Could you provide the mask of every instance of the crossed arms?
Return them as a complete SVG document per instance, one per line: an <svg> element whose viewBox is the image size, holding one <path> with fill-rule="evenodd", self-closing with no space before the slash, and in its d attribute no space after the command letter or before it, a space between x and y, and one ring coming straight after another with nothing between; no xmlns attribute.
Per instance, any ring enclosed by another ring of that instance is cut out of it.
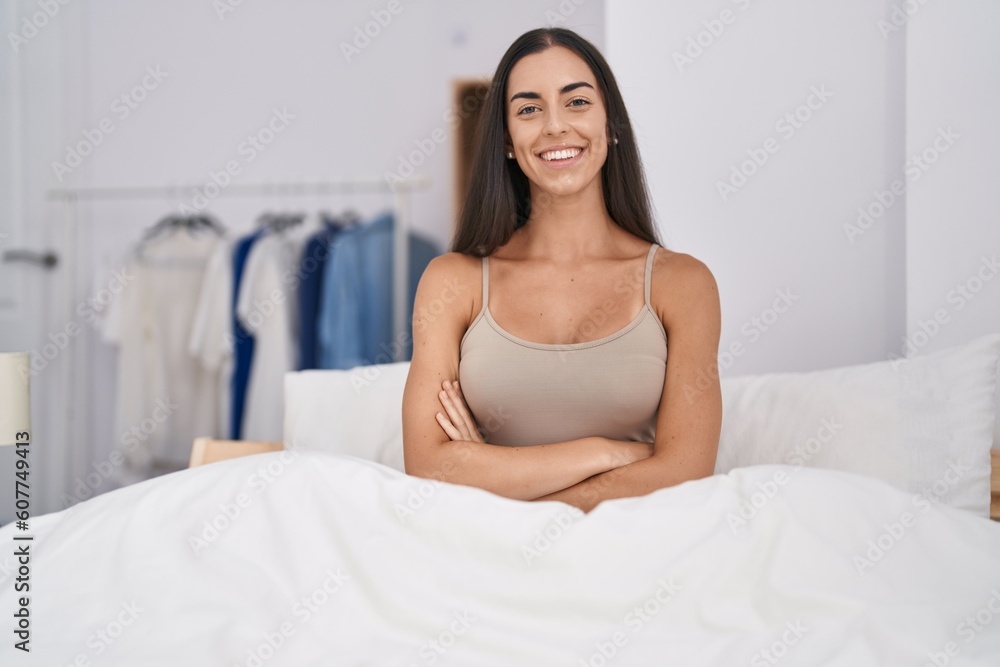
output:
<svg viewBox="0 0 1000 667"><path fill-rule="evenodd" d="M653 295L669 338L669 354L657 417L655 443L646 443L612 440L598 436L528 447L509 447L484 443L458 386L444 378L457 376L457 359L452 359L452 372L415 374L412 365L404 395L404 437L407 426L407 408L425 415L434 410L436 421L449 440L441 444L429 431L404 440L407 473L483 488L511 498L534 501L561 501L588 512L605 499L641 496L662 488L713 475L723 414L717 360L721 318L717 286L709 268L689 255L677 255L671 273L662 272ZM421 344L430 348L434 343L421 335L421 303L429 304L434 289L444 289L444 283L437 283L429 267L419 286L414 308L414 365L426 363L429 354L421 354ZM462 282L452 280L446 289L461 291ZM461 326L455 322L455 333L460 336ZM432 389L438 394L432 399L427 399ZM476 285L474 276L467 287Z"/></svg>

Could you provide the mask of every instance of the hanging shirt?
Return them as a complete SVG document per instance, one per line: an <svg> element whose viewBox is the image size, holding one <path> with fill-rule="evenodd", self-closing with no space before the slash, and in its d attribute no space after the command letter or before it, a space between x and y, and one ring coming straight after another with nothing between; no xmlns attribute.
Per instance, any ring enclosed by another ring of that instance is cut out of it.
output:
<svg viewBox="0 0 1000 667"><path fill-rule="evenodd" d="M203 435L219 438L229 437L231 425L231 381L233 370L233 353L234 341L232 325L233 317L233 271L232 264L234 244L230 239L219 243L207 264L198 299L188 347L189 352L206 370L217 377L218 415L216 429Z"/></svg>
<svg viewBox="0 0 1000 667"><path fill-rule="evenodd" d="M307 239L300 263L298 351L298 362L297 366L298 370L314 369L318 367L319 344L317 334L319 312L324 270L332 251L332 247L343 228L328 223L319 231Z"/></svg>
<svg viewBox="0 0 1000 667"><path fill-rule="evenodd" d="M440 253L435 244L412 232L408 232L408 286L405 309L405 340L396 340L397 335L393 328L393 273L394 217L392 212L384 212L371 222L345 229L333 248L324 273L319 320L320 369L348 369L356 366L391 362L396 346L402 349L400 360L408 360L412 353L412 308L419 280L430 261Z"/></svg>
<svg viewBox="0 0 1000 667"><path fill-rule="evenodd" d="M236 304L241 285L245 262L255 242L265 233L266 229L261 228L242 238L235 245L232 258L233 279L232 302L230 308L233 343L233 369L231 379L230 433L230 439L241 439L245 397L254 350L254 338L240 323L236 315Z"/></svg>
<svg viewBox="0 0 1000 667"><path fill-rule="evenodd" d="M283 441L284 374L297 368L298 293L300 266L304 237L299 229L291 229L283 232L269 232L255 242L247 258L236 306L237 321L253 336L254 348L247 386L241 435L245 440Z"/></svg>
<svg viewBox="0 0 1000 667"><path fill-rule="evenodd" d="M115 422L129 471L137 479L187 467L194 438L219 432L218 375L204 367L188 353L188 344L202 282L209 259L223 240L215 234L192 235L187 230L175 230L167 235L144 243L133 254L124 271L131 281L110 305L103 332L106 339L119 347L117 401Z"/></svg>

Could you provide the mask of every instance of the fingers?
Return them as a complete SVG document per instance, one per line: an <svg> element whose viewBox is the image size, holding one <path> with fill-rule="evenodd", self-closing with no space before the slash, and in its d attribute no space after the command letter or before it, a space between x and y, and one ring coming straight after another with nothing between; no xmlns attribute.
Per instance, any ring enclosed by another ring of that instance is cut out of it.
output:
<svg viewBox="0 0 1000 667"><path fill-rule="evenodd" d="M464 423L465 429L470 439L474 439L478 440L478 431L475 421L470 414L464 399L460 393L457 381L453 383L446 383L446 389L450 392L450 396L461 418ZM476 434L475 439L472 434Z"/></svg>
<svg viewBox="0 0 1000 667"><path fill-rule="evenodd" d="M449 420L448 418L440 413L436 413L436 418L439 424L449 437L452 440L459 440L463 439L461 435Z"/></svg>
<svg viewBox="0 0 1000 667"><path fill-rule="evenodd" d="M442 384L444 388L439 394L439 399L446 410L454 427L461 435L460 439L478 442L483 441L475 423L462 397L458 391L457 384L443 380Z"/></svg>
<svg viewBox="0 0 1000 667"><path fill-rule="evenodd" d="M443 390L439 392L439 399L447 414L447 418L452 428L452 432L448 434L453 440L466 439L466 434L462 432L464 423L447 391Z"/></svg>

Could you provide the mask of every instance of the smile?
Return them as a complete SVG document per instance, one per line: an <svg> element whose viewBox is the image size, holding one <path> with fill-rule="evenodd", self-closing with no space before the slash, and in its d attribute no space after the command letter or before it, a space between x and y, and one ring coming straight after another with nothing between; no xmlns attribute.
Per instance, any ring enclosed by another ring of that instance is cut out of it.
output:
<svg viewBox="0 0 1000 667"><path fill-rule="evenodd" d="M561 167L570 166L579 161L581 155L585 152L585 148L568 148L560 150L546 152L539 155L540 160L550 167Z"/></svg>

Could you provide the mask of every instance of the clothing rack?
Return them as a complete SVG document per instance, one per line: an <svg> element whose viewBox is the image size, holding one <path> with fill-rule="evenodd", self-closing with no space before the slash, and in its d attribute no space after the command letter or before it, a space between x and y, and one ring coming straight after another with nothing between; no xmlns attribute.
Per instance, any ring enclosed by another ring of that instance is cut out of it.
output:
<svg viewBox="0 0 1000 667"><path fill-rule="evenodd" d="M245 184L232 184L224 188L216 188L217 194L210 199L229 196L310 196L359 192L390 192L394 195L393 318L393 327L397 341L401 340L406 330L406 301L408 290L408 234L410 227L411 191L428 188L430 182L428 178L414 177L391 184L384 179L340 179L321 181L300 181ZM63 222L66 227L68 246L71 250L67 259L67 275L70 285L77 284L75 257L77 226L77 203L82 200L123 200L162 199L205 186L201 184L197 186L152 186L59 188L48 190L48 199L64 201ZM394 361L400 361L403 345L394 350Z"/></svg>
<svg viewBox="0 0 1000 667"><path fill-rule="evenodd" d="M393 240L393 327L397 341L403 341L408 287L409 241L411 194L414 190L427 189L431 180L421 177L414 177L391 184L384 179L337 179L317 181L298 181L249 184L231 184L218 190L210 199L238 196L272 196L287 197L366 192L392 193L394 201ZM143 186L123 187L68 187L47 190L47 199L63 202L62 214L67 252L65 272L64 303L72 310L74 301L73 288L80 283L77 274L78 202L86 200L150 200L193 195L206 186L202 182L196 185ZM67 414L65 443L71 442L75 417L73 394L86 388L76 386L82 376L76 373L76 355L71 355L69 363L64 364L63 389ZM65 461L63 489L72 489L73 474L87 467L88 456L82 447L65 446L63 452L57 452ZM393 351L394 361L401 361L403 345L397 345ZM50 253L44 265L51 267L56 264L57 257ZM69 313L70 321L75 321L76 311Z"/></svg>

